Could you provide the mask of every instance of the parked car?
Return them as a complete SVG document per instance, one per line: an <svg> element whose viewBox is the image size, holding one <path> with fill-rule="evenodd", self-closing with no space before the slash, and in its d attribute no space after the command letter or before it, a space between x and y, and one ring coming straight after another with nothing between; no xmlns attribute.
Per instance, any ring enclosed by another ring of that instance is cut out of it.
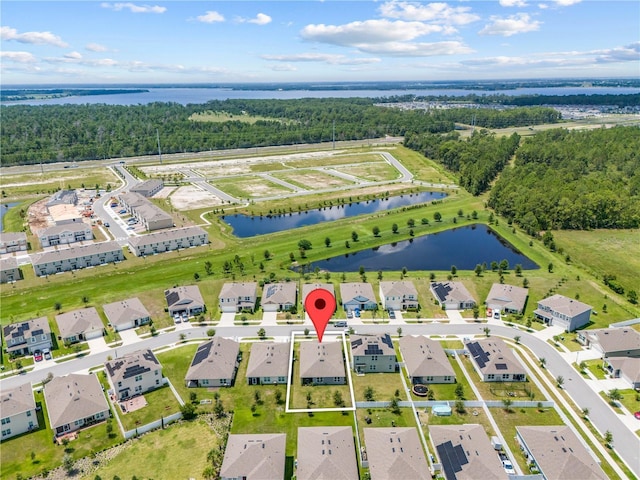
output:
<svg viewBox="0 0 640 480"><path fill-rule="evenodd" d="M357 308L354 312L356 318L360 318L360 310L358 309Z"/></svg>
<svg viewBox="0 0 640 480"><path fill-rule="evenodd" d="M507 474L514 474L516 473L514 468L513 467L512 463L508 460L502 460L502 464L504 469Z"/></svg>
<svg viewBox="0 0 640 480"><path fill-rule="evenodd" d="M395 319L396 317L394 310L390 308L389 310L388 308L388 314L390 319Z"/></svg>
<svg viewBox="0 0 640 480"><path fill-rule="evenodd" d="M182 320L183 322L187 322L188 320L188 316L187 312L182 312Z"/></svg>
<svg viewBox="0 0 640 480"><path fill-rule="evenodd" d="M173 317L174 319L174 323L176 323L176 324L181 322L181 317L179 313L175 313Z"/></svg>
<svg viewBox="0 0 640 480"><path fill-rule="evenodd" d="M39 362L43 360L43 356L41 351L40 350L36 350L35 352L34 350L34 360L37 362Z"/></svg>
<svg viewBox="0 0 640 480"><path fill-rule="evenodd" d="M46 360L50 360L52 357L50 350L51 349L46 348L44 349L43 350L44 359Z"/></svg>
<svg viewBox="0 0 640 480"><path fill-rule="evenodd" d="M640 411L636 411L634 414L634 417L639 420L640 420Z"/></svg>
<svg viewBox="0 0 640 480"><path fill-rule="evenodd" d="M122 209L118 212L121 214L126 214L127 212L127 210L126 209Z"/></svg>
<svg viewBox="0 0 640 480"><path fill-rule="evenodd" d="M495 311L497 312L494 312L494 319L496 319L500 320L501 316L500 312L499 311Z"/></svg>
<svg viewBox="0 0 640 480"><path fill-rule="evenodd" d="M335 327L347 327L347 322L345 321L336 321L334 324Z"/></svg>
<svg viewBox="0 0 640 480"><path fill-rule="evenodd" d="M347 318L353 318L353 312L350 310L348 310L347 313Z"/></svg>
<svg viewBox="0 0 640 480"><path fill-rule="evenodd" d="M106 223L105 221L104 226L108 228L110 227L110 224L107 222Z"/></svg>

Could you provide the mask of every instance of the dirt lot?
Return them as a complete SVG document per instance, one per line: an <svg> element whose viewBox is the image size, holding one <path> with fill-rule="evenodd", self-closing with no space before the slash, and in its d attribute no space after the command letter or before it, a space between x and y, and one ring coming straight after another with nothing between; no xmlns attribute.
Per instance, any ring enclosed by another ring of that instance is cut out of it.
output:
<svg viewBox="0 0 640 480"><path fill-rule="evenodd" d="M215 207L223 204L222 200L218 197L197 187L189 185L189 186L178 187L169 198L173 206L178 210L190 210L208 207Z"/></svg>

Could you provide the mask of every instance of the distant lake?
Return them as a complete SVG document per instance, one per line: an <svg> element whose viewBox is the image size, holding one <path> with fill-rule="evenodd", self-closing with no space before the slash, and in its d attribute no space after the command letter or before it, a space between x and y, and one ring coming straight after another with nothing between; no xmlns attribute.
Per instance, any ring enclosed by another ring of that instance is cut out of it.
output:
<svg viewBox="0 0 640 480"><path fill-rule="evenodd" d="M1 204L0 207L0 232L4 232L3 220L5 215L8 211L10 208L14 207L20 203L14 202L16 203L11 203Z"/></svg>
<svg viewBox="0 0 640 480"><path fill-rule="evenodd" d="M181 104L201 104L212 100L243 99L281 99L320 98L349 98L354 97L377 98L407 95L426 96L462 96L471 94L482 95L503 95L516 96L521 95L628 94L638 93L640 89L632 87L534 87L498 90L448 89L392 89L314 90L236 90L229 88L184 87L166 88L149 88L140 86L135 89L145 88L149 91L125 94L76 96L47 99L36 99L11 102L2 102L3 105L23 104L28 105L96 104L119 105L135 105L156 102L173 102Z"/></svg>
<svg viewBox="0 0 640 480"><path fill-rule="evenodd" d="M243 238L297 228L359 215L377 212L415 204L426 203L446 197L446 193L429 191L390 197L384 199L364 200L340 205L326 206L318 209L267 216L251 216L240 214L222 216L223 221L232 226L234 235ZM419 223L421 219L417 218L415 222Z"/></svg>
<svg viewBox="0 0 640 480"><path fill-rule="evenodd" d="M519 264L526 270L539 269L538 265L520 252L485 225L476 224L419 237L409 240L388 244L376 248L343 255L312 263L309 268L313 271L317 268L333 272L357 272L362 265L366 272L389 271L398 271L406 267L409 271L424 270L449 270L453 264L460 270L473 270L477 264L486 263L489 269L492 261L500 262L504 259L508 260L510 269ZM314 245L314 249L326 247Z"/></svg>

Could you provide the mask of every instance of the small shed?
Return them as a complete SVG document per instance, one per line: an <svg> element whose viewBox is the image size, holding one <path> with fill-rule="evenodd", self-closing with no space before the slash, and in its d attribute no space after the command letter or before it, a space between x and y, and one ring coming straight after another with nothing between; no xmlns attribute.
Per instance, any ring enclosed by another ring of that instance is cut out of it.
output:
<svg viewBox="0 0 640 480"><path fill-rule="evenodd" d="M441 416L450 416L452 415L452 411L451 407L447 404L437 404L439 405L434 405L432 408L432 412L434 415Z"/></svg>

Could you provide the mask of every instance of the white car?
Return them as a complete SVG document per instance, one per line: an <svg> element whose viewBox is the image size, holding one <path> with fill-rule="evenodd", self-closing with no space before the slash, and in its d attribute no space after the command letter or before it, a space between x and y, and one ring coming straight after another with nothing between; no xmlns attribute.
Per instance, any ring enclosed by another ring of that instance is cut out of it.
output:
<svg viewBox="0 0 640 480"><path fill-rule="evenodd" d="M175 313L173 317L174 319L174 323L176 323L176 324L181 322L181 317L179 313Z"/></svg>
<svg viewBox="0 0 640 480"><path fill-rule="evenodd" d="M502 460L502 464L504 469L507 474L514 474L516 473L514 468L513 467L512 463L508 460Z"/></svg>

